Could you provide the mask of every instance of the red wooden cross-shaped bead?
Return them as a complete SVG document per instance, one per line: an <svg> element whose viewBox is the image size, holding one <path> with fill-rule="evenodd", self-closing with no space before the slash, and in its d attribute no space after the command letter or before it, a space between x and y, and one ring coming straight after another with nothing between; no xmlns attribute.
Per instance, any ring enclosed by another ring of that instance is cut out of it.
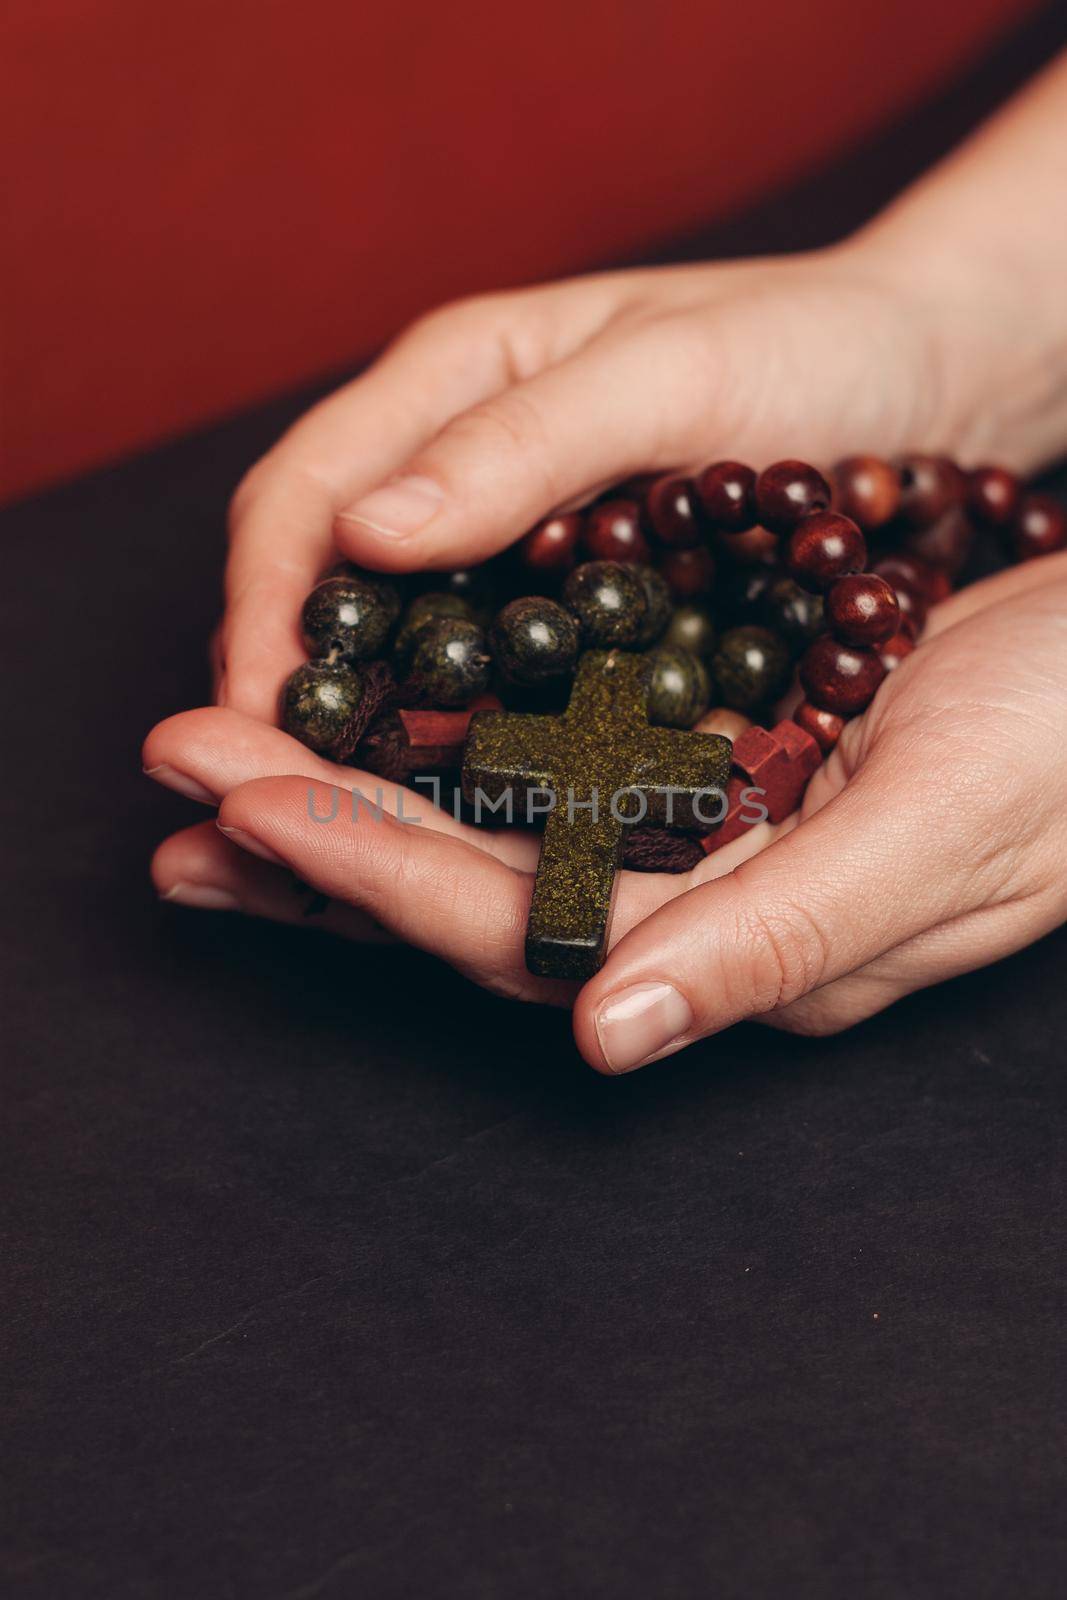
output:
<svg viewBox="0 0 1067 1600"><path fill-rule="evenodd" d="M733 841L758 819L758 807L763 806L770 822L781 822L797 808L810 778L822 762L822 753L814 738L787 718L770 731L758 726L747 728L734 743L732 754L732 774L727 787L727 812L721 825L700 840L705 852L710 853Z"/></svg>

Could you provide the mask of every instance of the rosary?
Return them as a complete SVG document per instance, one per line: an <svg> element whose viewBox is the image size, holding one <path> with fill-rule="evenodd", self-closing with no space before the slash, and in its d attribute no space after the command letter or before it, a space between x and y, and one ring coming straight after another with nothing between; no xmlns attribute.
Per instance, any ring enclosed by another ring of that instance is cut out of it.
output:
<svg viewBox="0 0 1067 1600"><path fill-rule="evenodd" d="M969 577L977 534L997 542L1008 560L1023 561L1067 547L1067 514L1051 497L1025 492L1014 474L992 465L965 472L945 456L912 453L889 462L873 456L846 457L826 476L800 460L778 461L759 473L736 461L715 462L695 477L643 475L624 482L583 511L551 516L511 549L476 568L399 580L340 563L311 590L300 619L310 660L291 675L282 694L281 725L314 751L397 781L457 771L471 820L545 822L527 931L526 964L537 975L584 980L603 963L617 870L684 872L759 821L781 822L799 806L808 781L841 736L846 721L866 709L884 678L917 646L928 610ZM796 671L804 696L789 718L774 721L772 710Z"/></svg>

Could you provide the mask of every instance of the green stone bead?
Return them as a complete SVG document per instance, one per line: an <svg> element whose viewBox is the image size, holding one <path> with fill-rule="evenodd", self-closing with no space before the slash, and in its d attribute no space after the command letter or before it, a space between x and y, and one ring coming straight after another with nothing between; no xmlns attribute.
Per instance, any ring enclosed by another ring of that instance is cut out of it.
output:
<svg viewBox="0 0 1067 1600"><path fill-rule="evenodd" d="M394 619L379 587L358 576L329 578L318 584L307 597L302 610L301 623L305 645L311 657L323 657L333 654L335 659L351 663L381 655Z"/></svg>
<svg viewBox="0 0 1067 1600"><path fill-rule="evenodd" d="M324 578L342 577L359 579L376 589L390 617L390 624L396 623L403 607L402 579L392 577L365 569L352 562L340 561L324 574Z"/></svg>
<svg viewBox="0 0 1067 1600"><path fill-rule="evenodd" d="M790 577L782 577L772 584L762 598L760 609L767 626L782 639L794 655L800 655L825 629L823 597L804 589Z"/></svg>
<svg viewBox="0 0 1067 1600"><path fill-rule="evenodd" d="M358 670L341 663L315 660L298 667L288 679L282 694L281 723L285 731L311 749L324 754L329 754L360 706L364 691L363 680Z"/></svg>
<svg viewBox="0 0 1067 1600"><path fill-rule="evenodd" d="M771 586L781 574L781 569L764 564L750 567L740 567L726 573L715 589L714 607L719 627L732 627L752 622L760 616L762 603Z"/></svg>
<svg viewBox="0 0 1067 1600"><path fill-rule="evenodd" d="M474 623L459 617L439 616L427 618L417 632L411 660L410 677L425 704L451 709L462 708L489 686L491 661L483 631Z"/></svg>
<svg viewBox="0 0 1067 1600"><path fill-rule="evenodd" d="M789 680L790 656L783 642L767 628L757 625L748 625L731 629L722 635L711 668L721 703L730 708L748 713L769 705L784 689Z"/></svg>
<svg viewBox="0 0 1067 1600"><path fill-rule="evenodd" d="M632 569L641 582L645 595L647 610L647 616L637 641L639 648L644 649L659 640L671 618L673 606L673 596L669 585L663 575L653 567L645 565L636 565Z"/></svg>
<svg viewBox="0 0 1067 1600"><path fill-rule="evenodd" d="M707 669L696 655L678 646L661 645L647 653L651 668L647 705L649 721L655 725L678 728L691 728L707 710L710 698L710 683Z"/></svg>
<svg viewBox="0 0 1067 1600"><path fill-rule="evenodd" d="M695 604L683 604L675 608L661 640L661 644L680 647L705 660L710 660L714 653L717 635L715 625L710 613L705 607Z"/></svg>
<svg viewBox="0 0 1067 1600"><path fill-rule="evenodd" d="M446 617L475 621L471 602L463 596L443 591L431 591L418 596L411 601L406 610L394 644L394 660L399 672L404 673L409 669L419 632L428 621Z"/></svg>
<svg viewBox="0 0 1067 1600"><path fill-rule="evenodd" d="M631 566L609 561L595 561L581 564L570 573L564 585L562 595L563 604L577 619L581 629L582 646L602 649L636 647L647 619L648 604L643 584Z"/></svg>
<svg viewBox="0 0 1067 1600"><path fill-rule="evenodd" d="M513 600L501 610L490 632L490 642L493 656L508 682L523 686L535 686L573 672L577 661L579 638L578 624L570 613L551 599L533 596Z"/></svg>
<svg viewBox="0 0 1067 1600"><path fill-rule="evenodd" d="M458 569L444 575L436 574L439 590L466 601L470 609L469 616L480 624L487 625L499 603L499 584L495 570L488 563L465 569Z"/></svg>

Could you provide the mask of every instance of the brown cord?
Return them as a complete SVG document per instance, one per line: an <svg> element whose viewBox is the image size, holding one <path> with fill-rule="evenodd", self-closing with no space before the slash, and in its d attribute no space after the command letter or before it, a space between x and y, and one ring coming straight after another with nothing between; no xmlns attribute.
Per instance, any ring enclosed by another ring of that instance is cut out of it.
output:
<svg viewBox="0 0 1067 1600"><path fill-rule="evenodd" d="M659 872L677 874L689 871L703 859L704 851L698 839L660 827L643 826L627 829L624 842L623 865L627 870L642 872Z"/></svg>

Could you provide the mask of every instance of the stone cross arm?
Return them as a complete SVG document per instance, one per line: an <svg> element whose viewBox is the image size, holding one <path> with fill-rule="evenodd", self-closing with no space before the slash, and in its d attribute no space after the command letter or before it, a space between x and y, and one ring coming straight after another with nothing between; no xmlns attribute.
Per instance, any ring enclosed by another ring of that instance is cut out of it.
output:
<svg viewBox="0 0 1067 1600"><path fill-rule="evenodd" d="M698 816L701 799L725 789L730 769L730 741L720 736L651 727L645 711L649 665L643 656L617 651L589 652L582 656L567 711L561 716L482 711L472 718L464 754L463 789L468 801L508 802L507 815L521 819L536 793L542 796L535 809L547 818L527 931L526 960L530 971L551 977L586 978L600 966L605 952L615 876L620 863L625 826L645 819L687 825Z"/></svg>

